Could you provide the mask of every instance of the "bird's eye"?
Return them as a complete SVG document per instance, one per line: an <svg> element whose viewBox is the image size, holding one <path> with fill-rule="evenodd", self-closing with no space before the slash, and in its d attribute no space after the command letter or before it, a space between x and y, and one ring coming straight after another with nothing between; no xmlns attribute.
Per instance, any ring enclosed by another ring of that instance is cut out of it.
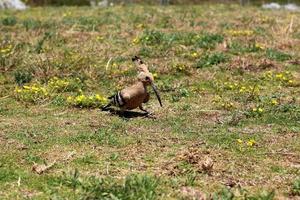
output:
<svg viewBox="0 0 300 200"><path fill-rule="evenodd" d="M147 81L151 80L150 79L150 77L146 76L145 79Z"/></svg>

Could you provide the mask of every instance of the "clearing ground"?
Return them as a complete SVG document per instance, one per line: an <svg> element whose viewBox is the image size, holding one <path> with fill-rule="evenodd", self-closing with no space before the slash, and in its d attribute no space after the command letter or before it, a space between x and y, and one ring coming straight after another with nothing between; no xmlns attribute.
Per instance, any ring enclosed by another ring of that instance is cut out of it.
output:
<svg viewBox="0 0 300 200"><path fill-rule="evenodd" d="M300 191L300 18L300 12L293 13L282 10L271 11L253 7L242 8L236 5L204 5L200 6L175 6L165 7L143 6L118 6L105 9L94 9L87 7L60 7L32 8L23 12L0 11L0 199L81 199L195 199L205 196L227 199L299 199ZM145 108L155 113L155 118L142 117L135 113L122 116L97 109L105 103L105 98L135 80L136 70L131 62L132 55L140 55L149 66L161 91L164 107L160 108L154 95Z"/></svg>

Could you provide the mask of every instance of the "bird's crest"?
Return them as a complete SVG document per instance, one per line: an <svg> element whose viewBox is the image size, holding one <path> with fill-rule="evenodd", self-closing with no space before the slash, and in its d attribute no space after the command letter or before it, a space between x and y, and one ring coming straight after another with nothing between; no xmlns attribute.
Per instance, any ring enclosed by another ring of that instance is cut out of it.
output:
<svg viewBox="0 0 300 200"><path fill-rule="evenodd" d="M136 65L138 71L141 72L145 72L149 73L148 66L142 61L140 57L136 56L135 55L132 59L132 60Z"/></svg>

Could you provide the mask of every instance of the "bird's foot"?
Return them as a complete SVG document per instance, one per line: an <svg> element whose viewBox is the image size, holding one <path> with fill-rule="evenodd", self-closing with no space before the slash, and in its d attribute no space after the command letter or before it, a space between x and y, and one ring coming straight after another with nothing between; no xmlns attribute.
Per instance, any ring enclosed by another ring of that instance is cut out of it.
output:
<svg viewBox="0 0 300 200"><path fill-rule="evenodd" d="M141 106L139 106L139 109L144 112L144 114L143 118L151 118L155 119L156 117L155 118L154 113L148 111Z"/></svg>
<svg viewBox="0 0 300 200"><path fill-rule="evenodd" d="M139 106L139 109L145 113L145 114L149 114L150 112L145 109L141 106Z"/></svg>
<svg viewBox="0 0 300 200"><path fill-rule="evenodd" d="M145 118L149 118L156 119L155 114L152 112L148 112L150 111L144 113L146 114L142 117Z"/></svg>

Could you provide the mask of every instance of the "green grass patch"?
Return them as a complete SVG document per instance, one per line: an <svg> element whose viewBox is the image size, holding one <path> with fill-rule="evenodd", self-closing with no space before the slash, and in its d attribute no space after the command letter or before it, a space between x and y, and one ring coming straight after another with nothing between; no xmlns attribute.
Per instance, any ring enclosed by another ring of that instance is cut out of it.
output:
<svg viewBox="0 0 300 200"><path fill-rule="evenodd" d="M275 49L267 49L266 54L266 56L270 59L278 61L286 61L291 59L292 57L292 56L286 53L279 51Z"/></svg>
<svg viewBox="0 0 300 200"><path fill-rule="evenodd" d="M216 53L207 54L205 55L201 58L199 60L196 64L197 69L198 68L201 68L212 67L212 66L227 62L229 59L229 57L225 54L220 52L216 52Z"/></svg>

